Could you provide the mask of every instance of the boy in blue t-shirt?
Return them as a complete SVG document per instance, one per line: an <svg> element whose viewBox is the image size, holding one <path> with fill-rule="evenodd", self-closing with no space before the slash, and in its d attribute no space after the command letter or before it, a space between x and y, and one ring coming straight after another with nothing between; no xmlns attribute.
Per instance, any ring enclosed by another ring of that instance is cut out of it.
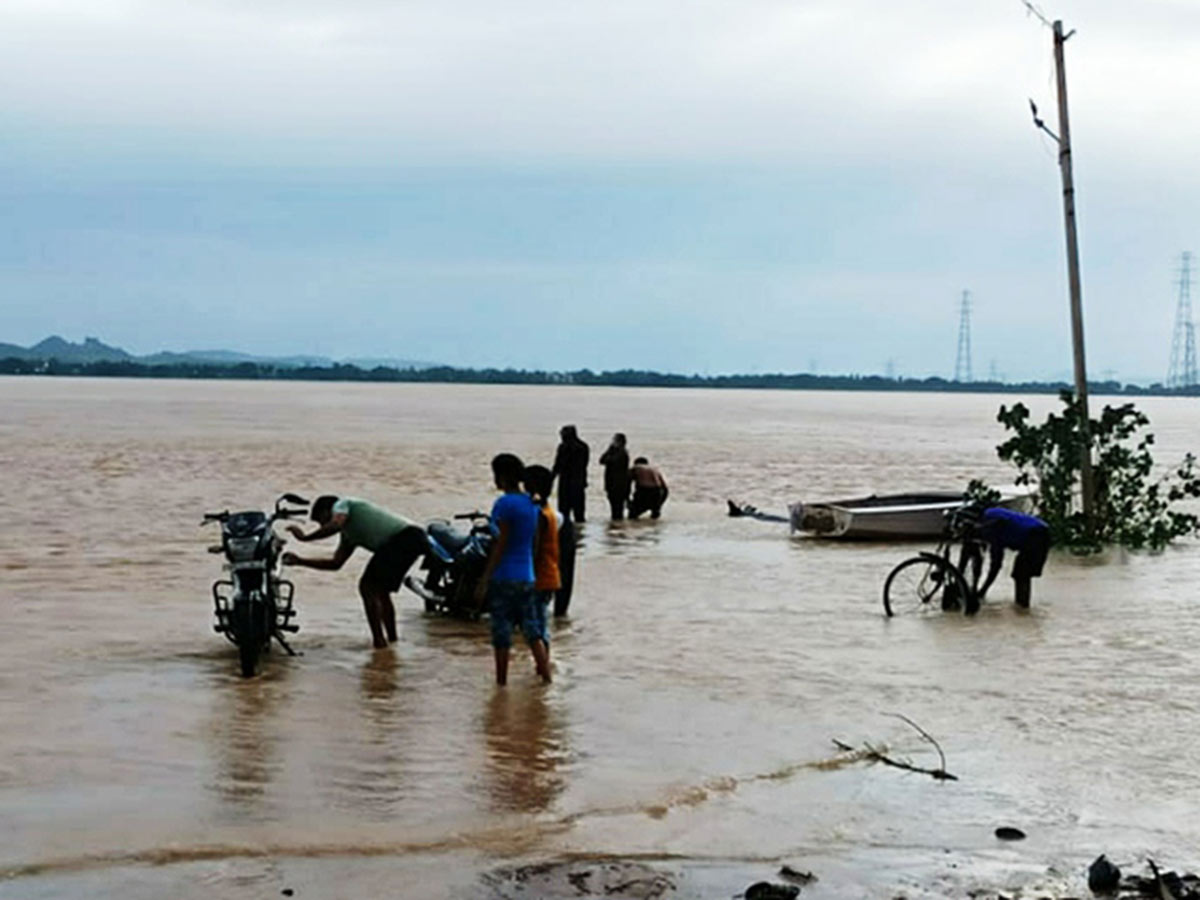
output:
<svg viewBox="0 0 1200 900"><path fill-rule="evenodd" d="M551 680L547 648L541 637L535 605L534 550L538 532L539 510L530 497L521 490L521 481L524 470L523 462L513 454L501 453L491 461L496 487L505 493L494 502L490 518L498 533L485 568L476 587L475 598L480 605L488 600L497 685L506 685L513 626L520 626L531 649L539 676L548 684Z"/></svg>

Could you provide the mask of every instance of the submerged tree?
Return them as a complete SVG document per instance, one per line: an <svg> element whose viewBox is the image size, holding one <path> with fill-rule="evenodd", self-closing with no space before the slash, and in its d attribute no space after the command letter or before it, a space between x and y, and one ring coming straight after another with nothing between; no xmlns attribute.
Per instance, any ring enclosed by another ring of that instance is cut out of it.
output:
<svg viewBox="0 0 1200 900"><path fill-rule="evenodd" d="M1064 407L1062 414L1051 413L1041 425L1031 424L1029 410L1023 403L1000 407L998 421L1014 434L997 448L998 456L1020 468L1017 484L1037 483L1039 513L1049 526L1055 543L1080 552L1094 552L1109 544L1134 549L1160 549L1178 537L1198 532L1200 516L1171 508L1174 503L1187 498L1200 498L1200 477L1193 454L1188 453L1176 467L1156 476L1151 449L1155 436L1145 431L1150 419L1130 403L1104 407L1099 419L1090 419L1089 437L1094 477L1094 509L1090 521L1076 504L1084 442L1081 432L1081 413L1072 391L1059 394Z"/></svg>

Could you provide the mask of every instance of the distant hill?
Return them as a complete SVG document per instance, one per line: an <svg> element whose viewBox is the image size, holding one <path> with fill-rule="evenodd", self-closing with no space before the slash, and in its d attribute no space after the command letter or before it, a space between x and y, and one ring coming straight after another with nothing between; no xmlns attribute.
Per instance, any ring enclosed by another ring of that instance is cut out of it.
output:
<svg viewBox="0 0 1200 900"><path fill-rule="evenodd" d="M79 363L132 361L134 357L122 349L107 345L93 337L86 337L83 343L72 343L57 335L53 335L27 348L12 344L0 343L0 358L14 358L26 360L56 360L64 362Z"/></svg>
<svg viewBox="0 0 1200 900"><path fill-rule="evenodd" d="M0 359L17 359L25 361L55 361L65 363L130 362L153 366L206 365L226 367L246 363L262 366L274 366L284 368L328 368L339 364L355 366L367 370L382 367L394 369L427 369L437 367L436 363L398 358L361 358L338 360L320 356L298 355L277 357L256 355L223 349L174 352L166 351L140 356L131 354L121 348L108 345L94 337L86 337L82 343L73 343L55 334L29 347L0 342Z"/></svg>

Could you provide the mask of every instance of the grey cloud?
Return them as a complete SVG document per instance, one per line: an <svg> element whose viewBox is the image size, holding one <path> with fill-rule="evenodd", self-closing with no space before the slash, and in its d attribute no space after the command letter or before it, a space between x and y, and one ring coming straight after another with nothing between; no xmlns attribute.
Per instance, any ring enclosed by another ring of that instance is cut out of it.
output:
<svg viewBox="0 0 1200 900"><path fill-rule="evenodd" d="M900 4L863 0L832 2L638 2L568 4L552 2L343 3L98 2L18 5L0 14L0 104L31 122L67 120L99 126L239 136L247 148L302 142L290 152L315 158L539 159L566 153L578 158L795 158L822 161L879 152L868 144L886 143L889 153L914 159L948 138L984 155L1024 117L1025 96L1037 92L1049 107L1049 38L1013 1L982 4L937 0ZM1076 106L1099 140L1133 157L1183 153L1198 135L1197 117L1185 116L1150 149L1142 128L1166 110L1184 108L1190 81L1179 76L1200 43L1200 16L1183 3L1072 4L1082 34L1071 45Z"/></svg>

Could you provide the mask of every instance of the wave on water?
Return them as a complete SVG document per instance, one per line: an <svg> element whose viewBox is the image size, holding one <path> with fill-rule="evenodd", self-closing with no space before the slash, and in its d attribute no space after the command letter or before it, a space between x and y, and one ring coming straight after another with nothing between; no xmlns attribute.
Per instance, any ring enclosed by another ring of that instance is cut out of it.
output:
<svg viewBox="0 0 1200 900"><path fill-rule="evenodd" d="M0 881L123 866L164 866L200 862L263 858L297 858L318 859L401 856L417 854L435 854L467 849L484 851L502 855L518 855L531 849L539 840L563 828L560 822L539 822L514 828L511 824L469 832L459 832L425 840L392 841L364 840L297 842L258 841L152 847L135 850L92 853L8 866L0 871Z"/></svg>
<svg viewBox="0 0 1200 900"><path fill-rule="evenodd" d="M140 849L90 853L6 866L0 870L0 881L123 866L163 866L199 862L262 858L305 858L312 859L397 856L446 853L458 850L480 851L499 856L517 856L535 849L545 839L569 830L578 823L589 819L641 815L660 820L674 810L701 806L717 796L735 793L742 784L785 781L804 771L830 771L865 759L866 750L828 758L795 763L767 772L741 776L713 776L696 785L676 785L654 800L586 810L559 817L514 823L510 821L485 828L420 839L398 840L358 839L306 841L255 841L148 847ZM604 854L577 854L570 858L603 860ZM661 854L653 854L654 859L667 859Z"/></svg>

